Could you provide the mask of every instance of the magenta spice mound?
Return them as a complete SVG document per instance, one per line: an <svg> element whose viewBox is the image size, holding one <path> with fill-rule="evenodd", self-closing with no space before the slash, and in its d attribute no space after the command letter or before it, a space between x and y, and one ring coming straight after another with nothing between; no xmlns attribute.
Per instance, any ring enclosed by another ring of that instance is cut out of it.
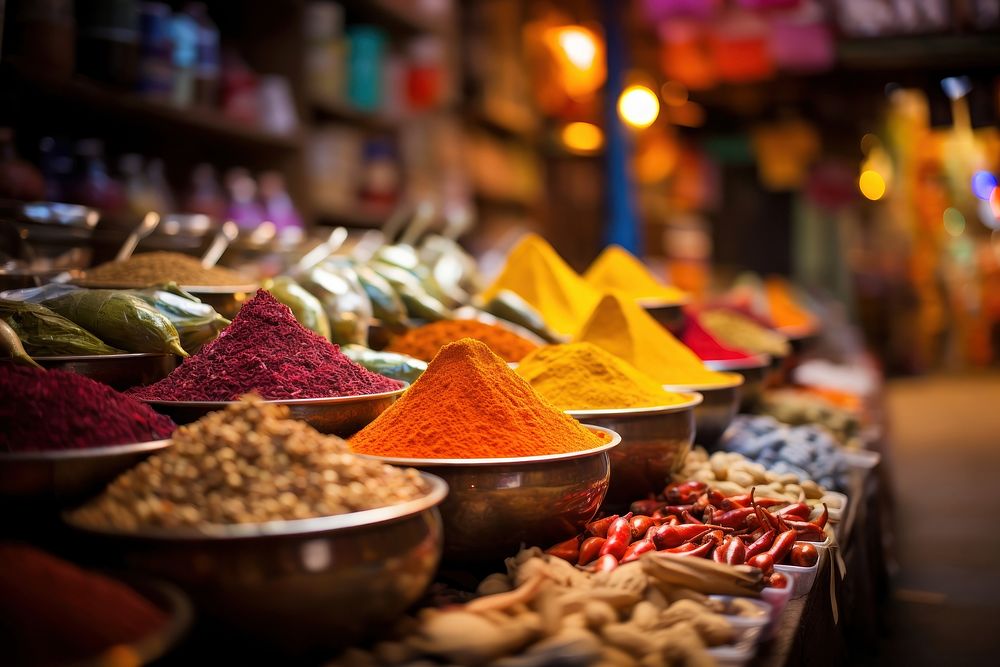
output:
<svg viewBox="0 0 1000 667"><path fill-rule="evenodd" d="M195 355L188 358L168 376L154 384L129 390L128 394L137 398L154 401L234 401L249 392L255 392L265 399L281 400L365 395L393 391L403 386L400 382L369 371L343 355L338 346L300 325L287 307L279 302L266 290L261 289L241 309L230 325L212 342L206 345Z"/></svg>

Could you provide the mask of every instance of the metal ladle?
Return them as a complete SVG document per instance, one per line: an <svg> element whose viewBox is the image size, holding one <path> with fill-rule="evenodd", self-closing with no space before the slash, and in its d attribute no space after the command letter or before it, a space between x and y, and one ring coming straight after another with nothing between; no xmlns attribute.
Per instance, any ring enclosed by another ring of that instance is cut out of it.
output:
<svg viewBox="0 0 1000 667"><path fill-rule="evenodd" d="M203 268L209 269L215 266L228 247L237 237L239 233L239 229L235 222L231 221L226 221L221 227L207 250L201 258L201 264Z"/></svg>
<svg viewBox="0 0 1000 667"><path fill-rule="evenodd" d="M126 239L116 255L115 260L119 262L129 259L137 247L140 241L146 237L154 231L158 225L161 219L160 215L155 211L151 211L146 214L141 222L137 225Z"/></svg>

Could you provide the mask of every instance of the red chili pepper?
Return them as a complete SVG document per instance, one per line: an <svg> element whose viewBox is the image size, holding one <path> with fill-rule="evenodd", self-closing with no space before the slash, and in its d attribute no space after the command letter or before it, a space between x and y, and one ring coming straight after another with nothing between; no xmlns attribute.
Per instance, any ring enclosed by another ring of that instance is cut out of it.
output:
<svg viewBox="0 0 1000 667"><path fill-rule="evenodd" d="M619 518L619 515L615 514L589 523L586 527L586 533L595 537L606 537L607 535L608 529L612 522Z"/></svg>
<svg viewBox="0 0 1000 667"><path fill-rule="evenodd" d="M707 493L703 493L694 500L693 505L692 511L703 511L710 503L710 501Z"/></svg>
<svg viewBox="0 0 1000 667"><path fill-rule="evenodd" d="M680 519L676 516L671 515L664 520L660 525L680 525Z"/></svg>
<svg viewBox="0 0 1000 667"><path fill-rule="evenodd" d="M702 522L708 524L713 523L712 518L718 511L717 507L712 504L708 504L704 509L702 515Z"/></svg>
<svg viewBox="0 0 1000 667"><path fill-rule="evenodd" d="M714 562L721 563L725 564L725 543L719 545L718 544L712 552L711 557Z"/></svg>
<svg viewBox="0 0 1000 667"><path fill-rule="evenodd" d="M727 499L729 502L737 504L740 506L747 506L751 503L752 497L752 493L743 494L732 496Z"/></svg>
<svg viewBox="0 0 1000 667"><path fill-rule="evenodd" d="M703 544L702 544L694 548L683 552L679 552L679 555L686 557L692 557L699 558L708 557L714 548L715 550L715 546L712 542Z"/></svg>
<svg viewBox="0 0 1000 667"><path fill-rule="evenodd" d="M616 560L620 559L624 554L632 540L632 536L630 522L631 517L627 515L615 520L608 529L607 534L607 539L600 552L601 556L608 554L613 555Z"/></svg>
<svg viewBox="0 0 1000 667"><path fill-rule="evenodd" d="M709 501L712 505L719 506L725 500L725 496L719 491L715 489L710 489L708 492L708 497Z"/></svg>
<svg viewBox="0 0 1000 667"><path fill-rule="evenodd" d="M829 515L828 509L826 503L822 503L823 508L819 516L815 519L810 522L821 530L824 529L828 521Z"/></svg>
<svg viewBox="0 0 1000 667"><path fill-rule="evenodd" d="M629 509L637 515L651 515L662 508L665 503L662 501L654 499L648 499L644 500L639 500L632 503Z"/></svg>
<svg viewBox="0 0 1000 667"><path fill-rule="evenodd" d="M587 565L596 559L599 555L606 541L604 537L589 537L582 542L579 551L578 565Z"/></svg>
<svg viewBox="0 0 1000 667"><path fill-rule="evenodd" d="M721 544L723 540L727 538L726 534L721 530L716 529L708 532L699 540L703 543L709 541L710 541L717 545Z"/></svg>
<svg viewBox="0 0 1000 667"><path fill-rule="evenodd" d="M636 515L629 520L633 540L638 539L646 534L650 527L656 526L656 522L652 517L644 515Z"/></svg>
<svg viewBox="0 0 1000 667"><path fill-rule="evenodd" d="M651 539L646 539L644 538L632 543L627 549L619 562L623 564L633 560L637 560L641 554L655 550L655 547Z"/></svg>
<svg viewBox="0 0 1000 667"><path fill-rule="evenodd" d="M746 507L746 504L734 499L733 496L729 498L724 498L720 504L720 508L724 511L729 511L741 508Z"/></svg>
<svg viewBox="0 0 1000 667"><path fill-rule="evenodd" d="M698 496L704 492L707 486L704 482L692 480L674 486L668 484L664 491L664 496L667 501L672 504L688 504L694 501Z"/></svg>
<svg viewBox="0 0 1000 667"><path fill-rule="evenodd" d="M817 549L813 544L806 542L798 542L792 546L789 559L790 564L801 567L811 567L817 563L819 555Z"/></svg>
<svg viewBox="0 0 1000 667"><path fill-rule="evenodd" d="M677 554L692 551L699 546L693 542L689 542L673 548L662 550L667 553L673 553Z"/></svg>
<svg viewBox="0 0 1000 667"><path fill-rule="evenodd" d="M746 554L747 561L749 561L752 557L764 552L769 549L775 537L776 533L773 529L769 529L760 537L747 547Z"/></svg>
<svg viewBox="0 0 1000 667"><path fill-rule="evenodd" d="M609 572L615 569L619 564L619 560L610 554L605 554L600 557L589 570L593 572Z"/></svg>
<svg viewBox="0 0 1000 667"><path fill-rule="evenodd" d="M773 572L767 579L767 586L774 588L787 588L789 584L788 578L783 573L777 572Z"/></svg>
<svg viewBox="0 0 1000 667"><path fill-rule="evenodd" d="M704 522L698 519L692 515L689 511L686 510L681 513L681 518L688 524L703 524Z"/></svg>
<svg viewBox="0 0 1000 667"><path fill-rule="evenodd" d="M774 563L782 563L794 544L797 538L797 532L794 530L789 530L779 534L775 539L771 547L767 552L772 558Z"/></svg>
<svg viewBox="0 0 1000 667"><path fill-rule="evenodd" d="M694 506L691 504L687 504L683 505L666 505L661 508L661 511L666 515L670 515L679 516L682 512L686 511L690 511Z"/></svg>
<svg viewBox="0 0 1000 667"><path fill-rule="evenodd" d="M793 503L774 512L779 516L790 518L792 519L807 520L811 511L808 505L804 503Z"/></svg>
<svg viewBox="0 0 1000 667"><path fill-rule="evenodd" d="M579 561L580 545L583 537L579 535L548 548L545 553L561 558L571 563L575 564Z"/></svg>
<svg viewBox="0 0 1000 667"><path fill-rule="evenodd" d="M773 557L768 553L761 553L746 560L746 564L759 569L763 572L765 576L769 575L773 571L774 561Z"/></svg>
<svg viewBox="0 0 1000 667"><path fill-rule="evenodd" d="M748 517L755 514L755 509L752 507L739 508L724 512L717 512L712 517L711 523L738 529L746 526Z"/></svg>
<svg viewBox="0 0 1000 667"><path fill-rule="evenodd" d="M660 526L654 531L652 539L657 550L661 550L676 547L686 542L694 540L712 529L711 527L698 524L687 524L673 525L665 524Z"/></svg>
<svg viewBox="0 0 1000 667"><path fill-rule="evenodd" d="M785 532L791 529L791 527L782 516L769 513L772 518L772 522L778 532Z"/></svg>
<svg viewBox="0 0 1000 667"><path fill-rule="evenodd" d="M757 504L758 504L762 507L766 508L781 504L787 503L787 500L770 498L762 498L756 500Z"/></svg>
<svg viewBox="0 0 1000 667"><path fill-rule="evenodd" d="M747 550L745 544L738 537L732 536L728 543L723 543L724 557L724 561L728 564L735 565L739 565L744 563L746 559L746 554Z"/></svg>
<svg viewBox="0 0 1000 667"><path fill-rule="evenodd" d="M807 523L801 529L797 527L793 528L798 532L798 540L808 542L824 542L827 538L826 533L813 524Z"/></svg>

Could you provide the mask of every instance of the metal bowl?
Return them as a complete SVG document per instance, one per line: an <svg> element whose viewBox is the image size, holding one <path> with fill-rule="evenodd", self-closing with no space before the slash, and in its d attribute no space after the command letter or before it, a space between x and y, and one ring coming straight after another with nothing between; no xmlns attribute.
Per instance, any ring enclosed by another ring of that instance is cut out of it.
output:
<svg viewBox="0 0 1000 667"><path fill-rule="evenodd" d="M178 357L171 354L149 353L127 353L125 354L57 356L32 357L34 360L46 369L57 369L76 373L111 386L117 390L122 391L134 387L153 383L167 376L178 365Z"/></svg>
<svg viewBox="0 0 1000 667"><path fill-rule="evenodd" d="M652 300L640 300L640 304L646 311L650 315L665 328L677 337L683 332L685 322L684 307L688 300L676 301Z"/></svg>
<svg viewBox="0 0 1000 667"><path fill-rule="evenodd" d="M622 441L620 446L610 451L611 483L603 504L607 507L616 507L661 491L672 473L679 469L691 447L695 434L694 410L703 400L699 393L686 393L684 402L666 406L626 409L584 410L571 410L566 412L578 420L609 429L619 434Z"/></svg>
<svg viewBox="0 0 1000 667"><path fill-rule="evenodd" d="M207 617L217 624L294 654L353 643L384 628L420 598L433 578L440 560L443 538L439 505L449 492L445 481L431 475L423 475L431 490L425 497L397 505L335 516L291 521L213 526L205 529L149 529L132 532L99 529L81 523L71 514L64 515L66 522L80 534L82 548L133 571L170 581L184 590Z"/></svg>
<svg viewBox="0 0 1000 667"><path fill-rule="evenodd" d="M749 413L757 404L771 369L772 359L767 355L762 354L742 359L724 360L707 360L703 362L709 369L725 372L734 372L743 376L744 380L741 390L740 411Z"/></svg>
<svg viewBox="0 0 1000 667"><path fill-rule="evenodd" d="M665 390L678 392L697 392L703 395L703 402L694 409L696 427L695 442L708 447L715 445L728 427L737 413L740 402L741 386L745 383L742 375L731 373L732 381L724 385L664 385Z"/></svg>
<svg viewBox="0 0 1000 667"><path fill-rule="evenodd" d="M401 388L393 391L367 395L267 401L288 406L291 417L304 421L322 433L348 437L366 426L392 405L409 385L405 382ZM208 413L224 409L239 401L169 401L143 400L153 409L172 418L179 426L196 421Z"/></svg>
<svg viewBox="0 0 1000 667"><path fill-rule="evenodd" d="M598 511L608 489L610 474L609 451L622 441L617 433L604 428L588 426L591 430L602 432L612 439L608 443L582 452L514 458L454 459L420 459L368 456L387 463L412 467L441 476L448 484L451 493L441 507L445 528L444 559L452 563L489 563L494 566L515 553L521 545L547 545L579 533Z"/></svg>
<svg viewBox="0 0 1000 667"><path fill-rule="evenodd" d="M83 501L99 492L116 477L150 455L171 445L171 440L159 440L142 443L58 451L20 452L0 452L0 500L23 505L29 500L36 506L46 508L64 508Z"/></svg>

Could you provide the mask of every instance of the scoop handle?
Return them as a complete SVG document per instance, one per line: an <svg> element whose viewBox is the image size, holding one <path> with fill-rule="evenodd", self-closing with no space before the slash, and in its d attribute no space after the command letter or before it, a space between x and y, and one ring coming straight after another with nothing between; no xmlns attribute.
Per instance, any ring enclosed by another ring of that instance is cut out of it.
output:
<svg viewBox="0 0 1000 667"><path fill-rule="evenodd" d="M155 230L159 223L161 218L159 214L151 210L145 215L143 219L133 230L126 239L116 255L115 261L124 261L130 258L137 247L140 241L146 237Z"/></svg>
<svg viewBox="0 0 1000 667"><path fill-rule="evenodd" d="M202 268L209 269L215 266L228 247L237 237L239 232L238 227L234 221L226 221L221 227L207 250L201 259Z"/></svg>

